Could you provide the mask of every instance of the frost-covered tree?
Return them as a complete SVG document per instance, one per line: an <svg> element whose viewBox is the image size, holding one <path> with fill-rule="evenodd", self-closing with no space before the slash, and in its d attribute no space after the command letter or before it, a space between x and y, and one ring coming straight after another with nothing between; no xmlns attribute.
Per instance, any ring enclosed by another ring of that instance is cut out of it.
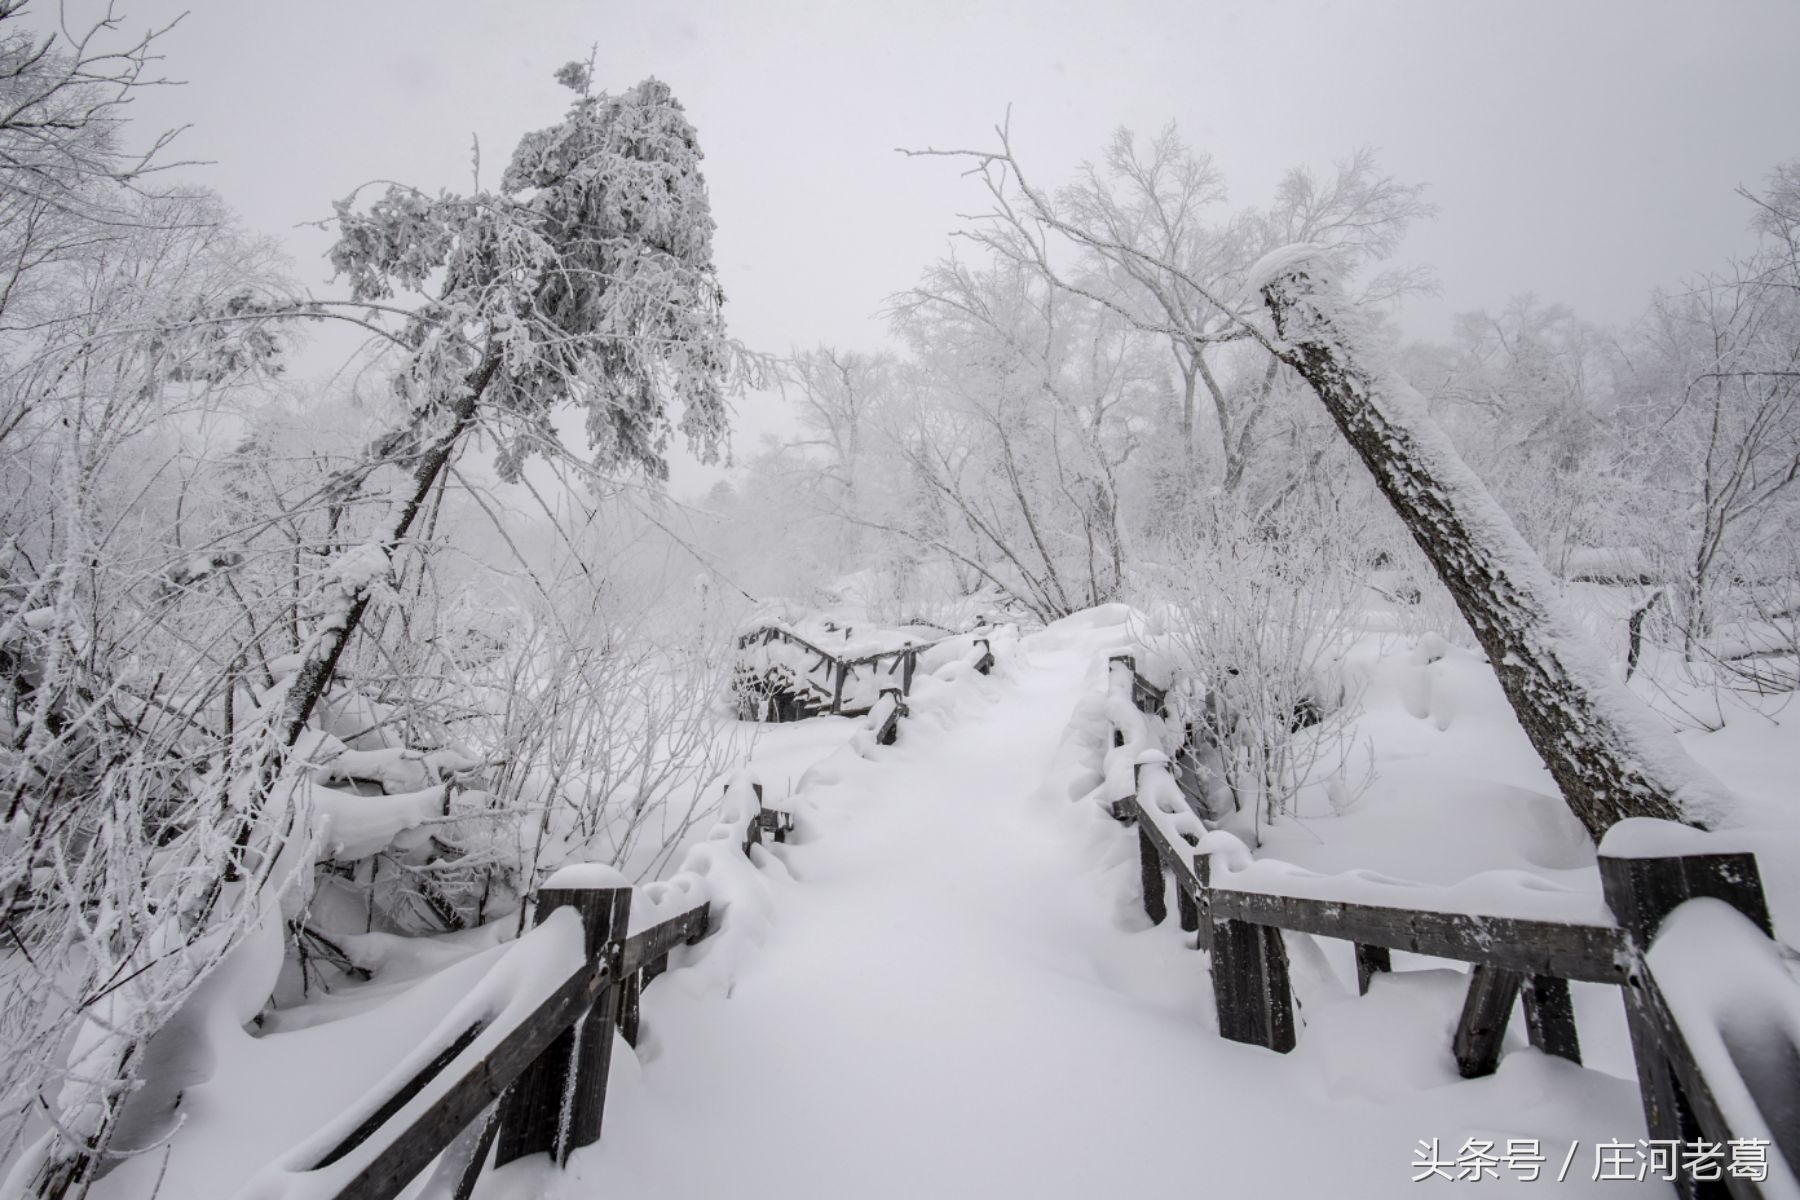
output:
<svg viewBox="0 0 1800 1200"><path fill-rule="evenodd" d="M123 235L134 225L155 217L134 206L131 188L142 186L158 168L175 131L165 132L144 148L128 147L122 133L128 105L135 93L161 82L154 74L158 43L167 28L127 37L123 18L112 8L85 24L76 24L69 13L57 31L34 28L28 0L0 0L0 324L16 325L33 296L33 282L57 264L85 257L96 241Z"/></svg>
<svg viewBox="0 0 1800 1200"><path fill-rule="evenodd" d="M1126 524L1120 505L1119 473L1141 444L1141 413L1151 392L1142 344L1126 324L1102 306L1057 289L1040 275L1000 256L979 266L950 259L927 271L921 285L895 299L896 322L916 360L911 401L887 426L886 441L936 503L915 509L919 521L900 524L915 540L955 559L1046 621L1117 597L1127 569Z"/></svg>
<svg viewBox="0 0 1800 1200"><path fill-rule="evenodd" d="M1655 300L1631 355L1633 393L1627 403L1636 427L1640 470L1664 500L1653 531L1675 591L1682 644L1689 659L1721 651L1726 656L1778 648L1783 639L1769 640L1775 626L1764 619L1765 633L1707 649L1723 612L1747 609L1765 618L1793 612L1796 547L1792 535L1800 508L1800 261L1794 249L1800 214L1800 167L1790 163L1773 173L1766 195L1752 197L1757 203L1758 248L1749 257ZM1758 600L1758 591L1771 591L1768 604Z"/></svg>
<svg viewBox="0 0 1800 1200"><path fill-rule="evenodd" d="M584 71L559 76L581 93L562 123L523 138L495 193L431 196L395 185L363 212L349 199L338 204L340 238L331 255L356 301L379 305L435 286L435 294L400 313L395 337L406 357L395 384L411 415L359 471L398 466L406 478L395 495L396 514L380 545L385 557L399 549L466 433L482 427L499 441L501 477L515 479L530 454L565 454L551 416L563 405L583 412L591 464L598 471L637 470L660 480L667 476L665 453L677 429L704 462L717 458L726 430L725 392L739 354L722 329L722 296L710 255L713 226L695 132L667 86L651 79L614 97L590 93ZM282 740L295 742L367 606L370 579L347 591L343 619L330 621L288 696Z"/></svg>
<svg viewBox="0 0 1800 1200"><path fill-rule="evenodd" d="M534 489L524 465L535 454L594 479L620 475L666 476L665 452L678 434L707 458L724 439L725 393L740 354L724 335L710 249L713 229L694 131L667 88L653 79L613 97L589 91L585 70L561 73L579 95L561 123L523 138L496 191L453 197L391 187L367 207L342 203L334 259L362 321L387 341L393 380L389 427L311 457L269 435L262 416L244 419L234 455L207 454L190 490L239 523L214 527L144 603L143 613L191 640L181 664L192 684L173 698L158 672L171 659L153 641L111 658L90 639L47 639L52 653L135 667L123 715L129 753L101 757L88 777L66 777L98 802L90 822L76 826L69 913L82 953L65 960L98 980L64 996L79 1018L61 1088L45 1095L54 1133L20 1164L36 1194L59 1197L100 1170L115 1133L127 1149L164 1136L188 1047L222 1004L244 1021L269 993L263 970L271 935L279 957L282 890L305 894L313 877L312 851L349 868L469 792L465 755L406 740L429 726L428 694L456 668L471 678L503 661L524 665L521 700L559 705L558 735L580 740L593 725L568 697L589 705L612 659L597 660L573 690L535 674L545 650L526 639L507 657L461 615L430 554L457 508L482 507L480 489L460 484L457 456L478 429L499 447L499 474ZM323 303L277 305L226 293L200 309L107 331L188 393L255 369L273 311L319 317L338 311ZM360 769L397 794L364 801L359 837L313 845L313 809ZM45 604L33 592L7 608L7 646L63 625L31 616ZM587 453L563 447L553 418L565 411L585 419ZM49 844L15 822L12 859L29 869ZM93 353L37 378L92 384ZM430 885L434 838L416 838L422 859L395 863ZM18 734L24 745L61 736L48 712ZM164 744L136 738L143 727L169 728L172 713L185 732ZM401 699L376 698L382 677L425 680L394 687ZM204 614L212 627L171 625L169 614ZM616 848L641 836L606 818ZM439 872L436 904L460 905ZM159 789L192 802L147 806ZM68 589L87 577L74 573L46 587Z"/></svg>
<svg viewBox="0 0 1800 1200"><path fill-rule="evenodd" d="M879 415L893 395L895 362L890 354L865 354L822 346L792 355L785 372L792 387L787 389L806 437L786 443L801 456L794 477L820 516L834 525L831 551L837 571L849 569L862 541L863 501L882 484L880 469L870 449Z"/></svg>
<svg viewBox="0 0 1800 1200"><path fill-rule="evenodd" d="M938 152L971 160L994 205L962 234L998 256L1040 274L1059 289L1103 306L1167 347L1172 368L1188 487L1197 487L1208 458L1216 463L1214 479L1226 494L1235 493L1245 482L1262 437L1258 426L1271 410L1279 365L1263 354L1228 362L1223 352L1246 338L1244 317L1255 305L1241 289L1246 270L1269 249L1301 240L1328 247L1345 277L1391 256L1410 224L1433 213L1419 185L1404 184L1383 172L1371 151L1359 150L1323 177L1302 166L1285 174L1269 207L1228 210L1224 177L1207 154L1186 147L1172 126L1145 146L1122 128L1096 163L1085 164L1072 184L1056 192L1029 179L1014 153L1008 128L1000 127L998 150ZM1368 279L1361 298L1365 303L1386 300L1422 285L1420 275L1388 270ZM1212 455L1202 457L1199 438L1202 402L1211 416Z"/></svg>
<svg viewBox="0 0 1800 1200"><path fill-rule="evenodd" d="M1212 336L1167 304L1147 316L1080 275L1082 261L1107 263L1151 293L1159 281L1218 318L1220 340L1252 339L1318 395L1332 419L1436 569L1487 652L1516 713L1572 808L1597 839L1615 821L1632 816L1714 821L1730 803L1719 787L1690 762L1651 713L1620 684L1558 603L1553 584L1531 550L1427 414L1422 401L1382 364L1382 343L1366 302L1411 286L1407 275L1379 277L1357 297L1347 287L1359 266L1386 254L1409 222L1429 211L1416 190L1379 173L1365 156L1342 165L1331 183L1295 174L1261 222L1263 257L1222 272L1203 271L1173 252L1180 242L1139 237L1119 205L1075 206L1030 183L1001 128L999 150L939 152L972 162L995 204L969 235L1064 290L1112 307L1149 334Z"/></svg>
<svg viewBox="0 0 1800 1200"><path fill-rule="evenodd" d="M216 201L204 195L110 197L109 212L141 216L103 229L83 253L35 268L32 329L8 331L0 389L0 538L0 655L9 701L0 712L0 777L5 788L6 835L0 838L0 899L11 946L3 964L7 1098L16 1103L58 1077L43 1032L77 1013L91 1027L77 1045L99 1066L93 1079L68 1069L55 1108L77 1141L92 1138L124 1084L114 1068L140 1017L178 1001L189 980L181 957L186 935L203 930L220 894L229 848L215 769L231 736L233 687L245 630L267 619L226 580L244 559L230 531L255 517L229 508L199 460L280 367L282 346L260 314L283 289L265 248L236 229ZM51 1195L71 1178L53 1171L43 1182Z"/></svg>
<svg viewBox="0 0 1800 1200"><path fill-rule="evenodd" d="M1627 547L1639 490L1627 468L1617 377L1621 363L1614 339L1564 306L1543 303L1528 295L1515 298L1499 311L1460 314L1454 322L1451 345L1430 356L1411 373L1466 460L1488 486L1539 554L1562 573L1582 566L1581 549ZM1622 564L1631 556L1610 556Z"/></svg>
<svg viewBox="0 0 1800 1200"><path fill-rule="evenodd" d="M1572 809L1597 841L1613 823L1633 816L1711 823L1726 815L1730 802L1725 791L1690 760L1655 716L1612 675L1610 665L1588 642L1535 555L1428 414L1421 398L1381 364L1380 351L1359 325L1357 313L1332 282L1330 257L1301 245L1277 252L1260 264L1254 278L1275 325L1270 347L1310 385L1450 591L1492 665L1517 717Z"/></svg>

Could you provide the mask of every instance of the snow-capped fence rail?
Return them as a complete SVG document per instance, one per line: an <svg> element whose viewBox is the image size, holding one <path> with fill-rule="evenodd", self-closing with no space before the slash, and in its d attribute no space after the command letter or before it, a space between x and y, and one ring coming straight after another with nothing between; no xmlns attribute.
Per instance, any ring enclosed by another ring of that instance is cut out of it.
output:
<svg viewBox="0 0 1800 1200"><path fill-rule="evenodd" d="M1362 875L1316 876L1268 861L1250 864L1240 842L1226 834L1209 834L1174 782L1165 758L1152 753L1131 764L1130 793L1113 799L1112 815L1137 827L1144 909L1153 924L1167 920L1167 886L1175 887L1181 925L1209 955L1220 1035L1285 1053L1295 1048L1297 1032L1285 933L1308 934L1353 942L1359 992L1367 993L1373 975L1390 970L1394 950L1474 964L1451 1049L1462 1075L1474 1078L1496 1070L1514 1005L1522 1000L1529 1043L1543 1052L1582 1061L1569 981L1618 985L1624 998L1649 1140L1677 1146L1758 1143L1777 1148L1764 1179L1677 1177L1679 1196L1800 1197L1800 986L1775 941L1755 856L1741 853L1667 854L1668 840L1644 829L1666 823L1642 821L1602 844L1599 867L1606 912L1583 912L1583 894L1534 888L1426 888ZM1162 697L1132 674L1131 707L1160 716ZM1128 660L1114 658L1112 687L1122 701ZM1115 745L1126 746L1128 732L1115 717ZM1483 901L1506 912L1469 911Z"/></svg>
<svg viewBox="0 0 1800 1200"><path fill-rule="evenodd" d="M467 1200L491 1152L495 1167L532 1154L549 1152L558 1163L600 1138L615 1027L628 1045L637 1046L643 987L668 969L671 952L704 939L714 928L713 905L707 900L633 930L633 888L609 867L575 866L556 872L536 894L534 928L509 947L478 985L451 1010L387 1079L320 1133L259 1176L239 1200L386 1200L403 1193L434 1160L439 1161L427 1194ZM793 827L791 815L762 807L762 785L750 783L755 800L732 809L730 784L724 831L748 853L766 837L783 842ZM668 903L667 885L654 884L648 911L655 918Z"/></svg>
<svg viewBox="0 0 1800 1200"><path fill-rule="evenodd" d="M909 642L901 646L853 658L839 657L782 626L768 625L738 636L739 653L755 652L751 659L741 664L739 678L740 712L745 718L776 722L797 720L823 713L854 716L870 712L890 690L904 698L910 694L921 656L963 634L924 643ZM976 672L987 674L994 662L988 637L973 638L969 659Z"/></svg>
<svg viewBox="0 0 1800 1200"><path fill-rule="evenodd" d="M1168 720L1173 716L1168 700L1168 690L1154 685L1137 672L1135 657L1129 654L1114 654L1109 661L1111 684L1119 695L1128 697L1132 707L1141 714ZM1191 754L1192 746L1185 744L1165 770L1197 815L1205 812L1206 798ZM1116 748L1126 743L1126 731L1115 725L1113 743ZM1192 727L1186 733L1192 737Z"/></svg>

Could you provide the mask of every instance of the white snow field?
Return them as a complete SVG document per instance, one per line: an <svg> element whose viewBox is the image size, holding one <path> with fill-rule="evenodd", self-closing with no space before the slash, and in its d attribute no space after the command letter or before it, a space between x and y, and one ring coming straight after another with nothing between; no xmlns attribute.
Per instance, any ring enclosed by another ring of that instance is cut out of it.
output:
<svg viewBox="0 0 1800 1200"><path fill-rule="evenodd" d="M1549 1188L1579 1138L1563 1188L1662 1194L1667 1184L1592 1180L1596 1143L1644 1136L1634 1084L1538 1054L1517 1037L1495 1077L1461 1081L1448 1048L1466 977L1447 965L1380 978L1361 1000L1316 957L1295 957L1304 1026L1297 1051L1285 1057L1218 1038L1204 961L1172 921L1152 929L1138 906L1134 839L1096 804L1076 802L1052 769L1078 703L1103 688L1105 655L1128 644L1119 609L1064 620L1011 646L992 677L921 682L898 746L833 755L803 778L793 802L801 833L764 860L768 901L734 947L730 927L691 956L730 955L730 972L674 969L645 992L645 1034L637 1057L618 1043L603 1138L559 1173L542 1161L514 1163L483 1184L481 1197L630 1196L635 1198L1080 1197L1173 1194L1382 1197L1410 1192L1420 1142L1435 1138L1446 1161L1469 1141L1534 1140L1545 1158L1539 1182L1525 1182L1522 1156L1485 1185Z"/></svg>
<svg viewBox="0 0 1800 1200"><path fill-rule="evenodd" d="M1666 1182L1594 1178L1604 1144L1645 1136L1618 994L1597 984L1575 986L1585 1069L1530 1049L1517 1014L1497 1074L1469 1082L1458 1077L1449 1046L1468 978L1462 965L1404 955L1359 998L1348 944L1289 936L1300 1044L1285 1056L1219 1038L1205 958L1173 919L1153 928L1142 912L1135 832L1112 821L1102 800L1108 655L1133 649L1142 625L1125 606L1106 606L1025 636L996 631L992 676L951 660L918 677L897 746L877 747L862 722L830 717L767 728L752 764L770 803L796 814L794 841L755 848L752 862L702 834L686 874L715 905L716 930L645 990L639 1050L616 1043L603 1138L560 1171L539 1155L483 1176L477 1200L628 1196L638 1200L1076 1197L1184 1194L1387 1197L1480 1181L1487 1187L1668 1196ZM1347 806L1313 795L1267 831L1258 857L1330 874L1360 868L1443 888L1521 875L1598 898L1592 849L1508 715L1491 671L1438 637L1370 636L1349 661L1359 681L1357 737L1372 737L1371 780ZM376 979L272 1016L259 1036L235 1033L218 1045L210 1079L185 1093L186 1122L167 1146L124 1164L93 1189L94 1200L236 1197L262 1168L344 1113L502 958L509 924L438 939L359 938ZM1759 813L1771 808L1794 772L1797 747L1777 716L1731 722L1729 740L1688 742ZM1759 851L1779 933L1794 927L1792 820L1705 836Z"/></svg>

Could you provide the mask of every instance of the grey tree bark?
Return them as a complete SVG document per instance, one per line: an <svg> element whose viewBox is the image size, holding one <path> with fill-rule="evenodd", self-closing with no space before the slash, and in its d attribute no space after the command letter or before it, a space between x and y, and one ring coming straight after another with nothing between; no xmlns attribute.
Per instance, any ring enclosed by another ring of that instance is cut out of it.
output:
<svg viewBox="0 0 1800 1200"><path fill-rule="evenodd" d="M1300 263L1279 271L1260 288L1280 340L1275 352L1311 386L1450 591L1494 668L1514 712L1572 809L1597 842L1613 823L1641 816L1701 824L1703 814L1683 810L1694 783L1677 769L1661 769L1682 752L1672 742L1652 747L1631 714L1621 714L1618 694L1598 695L1592 681L1571 670L1570 649L1547 601L1514 564L1535 559L1509 523L1493 521L1494 506L1468 502L1474 475L1445 480L1440 459L1424 452L1418 431L1395 419L1380 402L1380 379L1354 360L1326 284Z"/></svg>

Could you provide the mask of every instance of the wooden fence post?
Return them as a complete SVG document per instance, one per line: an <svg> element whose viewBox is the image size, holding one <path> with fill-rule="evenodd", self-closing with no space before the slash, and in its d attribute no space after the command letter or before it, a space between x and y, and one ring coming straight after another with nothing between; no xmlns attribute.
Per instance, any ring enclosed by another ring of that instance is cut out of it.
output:
<svg viewBox="0 0 1800 1200"><path fill-rule="evenodd" d="M1160 925L1167 917L1165 879L1161 859L1148 828L1149 819L1147 815L1139 819L1138 832L1140 871L1144 909L1152 924Z"/></svg>
<svg viewBox="0 0 1800 1200"><path fill-rule="evenodd" d="M600 889L544 889L538 894L534 923L539 924L556 908L575 907L583 922L587 960L596 967L604 965L612 974L587 1016L557 1037L518 1079L501 1102L495 1166L535 1153L548 1152L561 1165L573 1150L593 1143L600 1138L612 1046L623 988L619 976L629 924L631 888ZM568 1119L565 1139L562 1126L566 1102Z"/></svg>
<svg viewBox="0 0 1800 1200"><path fill-rule="evenodd" d="M995 662L991 649L990 639L985 638L974 639L973 645L981 646L983 653L977 660L974 668L977 673L985 675L989 674Z"/></svg>
<svg viewBox="0 0 1800 1200"><path fill-rule="evenodd" d="M1198 901L1177 877L1175 890L1177 903L1179 927L1185 932L1196 933L1200 928L1200 917Z"/></svg>
<svg viewBox="0 0 1800 1200"><path fill-rule="evenodd" d="M743 846L744 854L749 855L751 847L762 843L763 827L762 815L763 807L763 787L759 781L751 784L756 803L756 809L747 824Z"/></svg>
<svg viewBox="0 0 1800 1200"><path fill-rule="evenodd" d="M908 648L904 653L902 658L903 676L901 692L903 696L909 696L916 669L918 654L916 649Z"/></svg>
<svg viewBox="0 0 1800 1200"><path fill-rule="evenodd" d="M836 669L834 675L834 691L830 710L833 715L841 715L842 700L848 669L848 663L841 660L836 660Z"/></svg>
<svg viewBox="0 0 1800 1200"><path fill-rule="evenodd" d="M1499 1062L1504 1035L1524 978L1522 973L1480 962L1472 969L1468 991L1453 1040L1453 1053L1463 1078L1473 1078L1493 1074Z"/></svg>
<svg viewBox="0 0 1800 1200"><path fill-rule="evenodd" d="M619 985L621 993L617 1016L617 1027L627 1044L635 1049L638 1043L641 1020L641 996L645 980L645 970L640 970L626 977Z"/></svg>
<svg viewBox="0 0 1800 1200"><path fill-rule="evenodd" d="M1651 858L1615 857L1602 854L1598 860L1605 900L1638 953L1629 977L1622 988L1649 1139L1688 1143L1705 1138L1691 1104L1662 1048L1645 981L1641 977L1643 952L1648 950L1663 919L1679 905L1698 896L1721 899L1751 919L1764 933L1772 936L1772 927L1754 855L1738 853ZM1700 1200L1728 1194L1724 1181L1699 1181L1679 1173L1675 1191L1685 1200Z"/></svg>
<svg viewBox="0 0 1800 1200"><path fill-rule="evenodd" d="M884 698L891 696L893 700L893 709L876 733L876 743L885 746L894 745L897 740L899 721L908 711L904 703L900 689L891 687L881 689L880 696Z"/></svg>
<svg viewBox="0 0 1800 1200"><path fill-rule="evenodd" d="M1227 1039L1260 1046L1283 1053L1291 1051L1297 1043L1287 954L1281 929L1230 919L1211 919L1211 905L1203 904L1210 928L1212 982L1220 1034ZM1203 888L1210 888L1210 858L1198 855L1196 862Z"/></svg>
<svg viewBox="0 0 1800 1200"><path fill-rule="evenodd" d="M1581 1063L1580 1046L1568 981L1556 976L1531 976L1525 983L1522 995L1527 1028L1531 1044L1544 1053L1559 1056L1577 1064Z"/></svg>
<svg viewBox="0 0 1800 1200"><path fill-rule="evenodd" d="M1373 976L1378 973L1390 973L1392 968L1390 950L1386 947L1355 942L1354 949L1359 995L1367 995Z"/></svg>

